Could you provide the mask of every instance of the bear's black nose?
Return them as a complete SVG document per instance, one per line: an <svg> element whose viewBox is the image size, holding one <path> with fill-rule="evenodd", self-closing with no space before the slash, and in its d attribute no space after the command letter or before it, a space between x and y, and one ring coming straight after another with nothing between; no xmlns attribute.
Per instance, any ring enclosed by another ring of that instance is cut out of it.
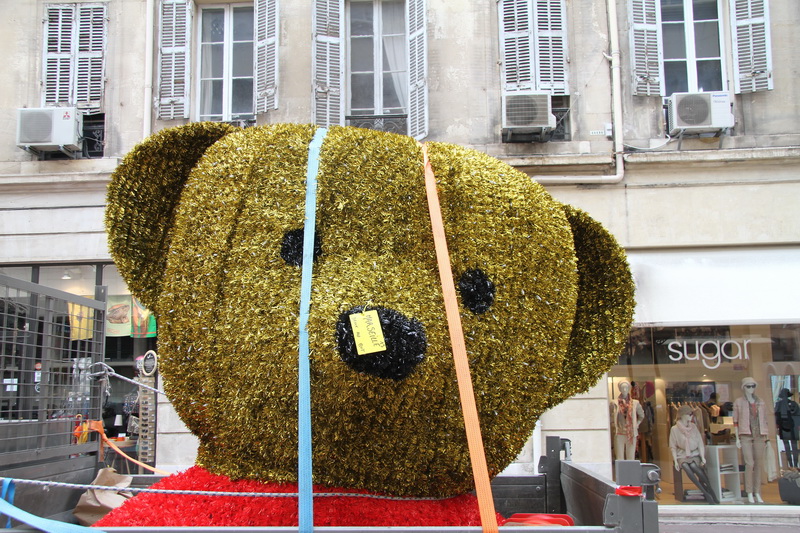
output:
<svg viewBox="0 0 800 533"><path fill-rule="evenodd" d="M361 306L356 306L341 314L336 325L337 344L341 359L354 370L379 377L399 381L407 377L424 358L427 344L424 326L415 319L410 319L401 313L391 309L380 307L371 307L367 309ZM350 314L361 313L366 310L377 312L386 349L371 353L359 354L350 319Z"/></svg>

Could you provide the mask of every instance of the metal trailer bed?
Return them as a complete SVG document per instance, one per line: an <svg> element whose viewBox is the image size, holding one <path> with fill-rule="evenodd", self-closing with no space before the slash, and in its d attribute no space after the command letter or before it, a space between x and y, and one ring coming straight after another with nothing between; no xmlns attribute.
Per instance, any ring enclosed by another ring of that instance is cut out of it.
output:
<svg viewBox="0 0 800 533"><path fill-rule="evenodd" d="M86 380L86 366L103 361L104 347L105 289L98 286L94 300L0 275L0 371L4 372L0 395L0 477L85 484L90 484L102 466L99 441L93 433L85 442L76 442L74 430L78 413L85 420L100 419L101 397L99 383ZM558 437L546 437L546 454L540 459L538 476L496 477L492 483L496 510L506 517L516 513L570 514L576 525L568 527L535 527L539 533L560 532L658 533L658 509L653 495L661 473L657 466L633 461L616 461L616 483L572 462L569 441ZM17 507L34 515L74 523L72 513L81 491L59 487L47 487L18 483L15 501ZM114 527L102 529L110 533L155 531L164 532L296 532L297 528L275 527L160 527L154 528ZM317 527L316 532L418 533L438 531L443 533L480 532L481 527ZM134 475L132 487L150 487L159 476ZM499 528L503 533L531 532L530 526L509 524ZM618 494L618 487L641 487L642 496ZM17 524L14 531L39 531L26 525ZM80 323L83 330L79 336L72 331Z"/></svg>
<svg viewBox="0 0 800 533"><path fill-rule="evenodd" d="M522 477L506 479L495 478L493 489L497 510L505 516L515 513L540 513L569 514L575 521L575 526L534 527L510 524L498 528L503 533L579 533L658 533L658 507L654 498L656 487L661 478L658 466L637 461L616 461L617 484L566 458L562 459L559 454L570 442L558 437L547 437L547 454L540 459L539 468L540 474L529 478ZM206 533L226 532L249 533L297 533L297 527L242 527L230 528L208 527L141 528L133 527L112 527L103 529L109 533L143 533L148 531ZM315 527L314 531L330 533L481 533L482 527ZM133 486L148 486L161 477L157 476L134 476ZM624 496L616 493L619 486L642 488L642 496ZM517 497L507 497L515 491ZM504 490L516 486L517 490Z"/></svg>

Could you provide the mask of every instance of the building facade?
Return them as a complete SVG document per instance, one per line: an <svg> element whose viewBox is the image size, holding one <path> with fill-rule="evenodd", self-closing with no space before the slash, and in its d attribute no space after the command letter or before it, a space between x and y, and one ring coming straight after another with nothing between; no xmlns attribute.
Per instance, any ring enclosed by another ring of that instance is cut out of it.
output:
<svg viewBox="0 0 800 533"><path fill-rule="evenodd" d="M800 264L800 216L796 207L800 191L800 90L795 81L800 62L795 52L800 14L794 0L265 0L230 2L203 0L22 0L0 6L8 25L0 40L7 53L0 114L7 126L0 135L0 272L85 294L97 282L124 299L127 291L108 255L103 225L105 186L123 155L151 132L192 121L219 120L247 126L281 122L312 122L320 125L351 124L468 146L502 159L544 185L555 198L581 208L603 223L627 250L637 285L636 326L620 363L595 388L547 412L511 473L534 472L545 435L556 434L572 440L573 458L611 476L613 427L608 413L620 380L628 380L652 410L652 431L642 436L640 455L671 471L667 440L670 404L708 400L715 391L723 404L738 396L741 377L755 377L762 396L773 403L780 387L798 393L800 290L795 280ZM159 414L158 466L169 468L192 463L184 444L190 439L167 406ZM109 339L122 367L149 348L150 340L122 336Z"/></svg>

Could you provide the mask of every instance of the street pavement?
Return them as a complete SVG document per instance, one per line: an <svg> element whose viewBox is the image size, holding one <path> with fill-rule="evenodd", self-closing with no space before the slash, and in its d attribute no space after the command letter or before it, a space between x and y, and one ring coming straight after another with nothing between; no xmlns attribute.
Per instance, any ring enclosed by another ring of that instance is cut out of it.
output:
<svg viewBox="0 0 800 533"><path fill-rule="evenodd" d="M757 523L751 524L693 524L675 523L665 524L661 523L659 527L659 533L759 533L763 532L776 533L796 533L800 532L800 524L796 525L774 524Z"/></svg>

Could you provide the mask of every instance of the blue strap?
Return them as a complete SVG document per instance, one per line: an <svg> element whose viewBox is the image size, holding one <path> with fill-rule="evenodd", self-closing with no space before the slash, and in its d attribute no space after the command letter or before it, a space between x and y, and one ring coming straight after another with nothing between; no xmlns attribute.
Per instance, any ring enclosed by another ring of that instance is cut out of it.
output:
<svg viewBox="0 0 800 533"><path fill-rule="evenodd" d="M309 146L307 172L303 252L299 321L299 366L298 370L299 390L298 413L298 524L300 533L309 533L313 531L313 501L312 454L310 383L309 342L307 330L310 308L312 273L316 217L317 175L319 171L320 153L323 141L327 133L327 129L321 128L316 131Z"/></svg>
<svg viewBox="0 0 800 533"><path fill-rule="evenodd" d="M5 515L9 517L7 528L11 528L11 518L41 531L48 533L85 533L89 532L98 533L103 533L103 531L95 528L91 528L39 517L12 505L14 493L14 485L12 481L3 477L2 496L0 499L0 515Z"/></svg>
<svg viewBox="0 0 800 533"><path fill-rule="evenodd" d="M0 500L4 500L13 505L14 500L15 490L15 485L10 479L4 478L2 480L2 490L0 493ZM12 521L10 516L7 521L6 528L10 529L12 526Z"/></svg>

